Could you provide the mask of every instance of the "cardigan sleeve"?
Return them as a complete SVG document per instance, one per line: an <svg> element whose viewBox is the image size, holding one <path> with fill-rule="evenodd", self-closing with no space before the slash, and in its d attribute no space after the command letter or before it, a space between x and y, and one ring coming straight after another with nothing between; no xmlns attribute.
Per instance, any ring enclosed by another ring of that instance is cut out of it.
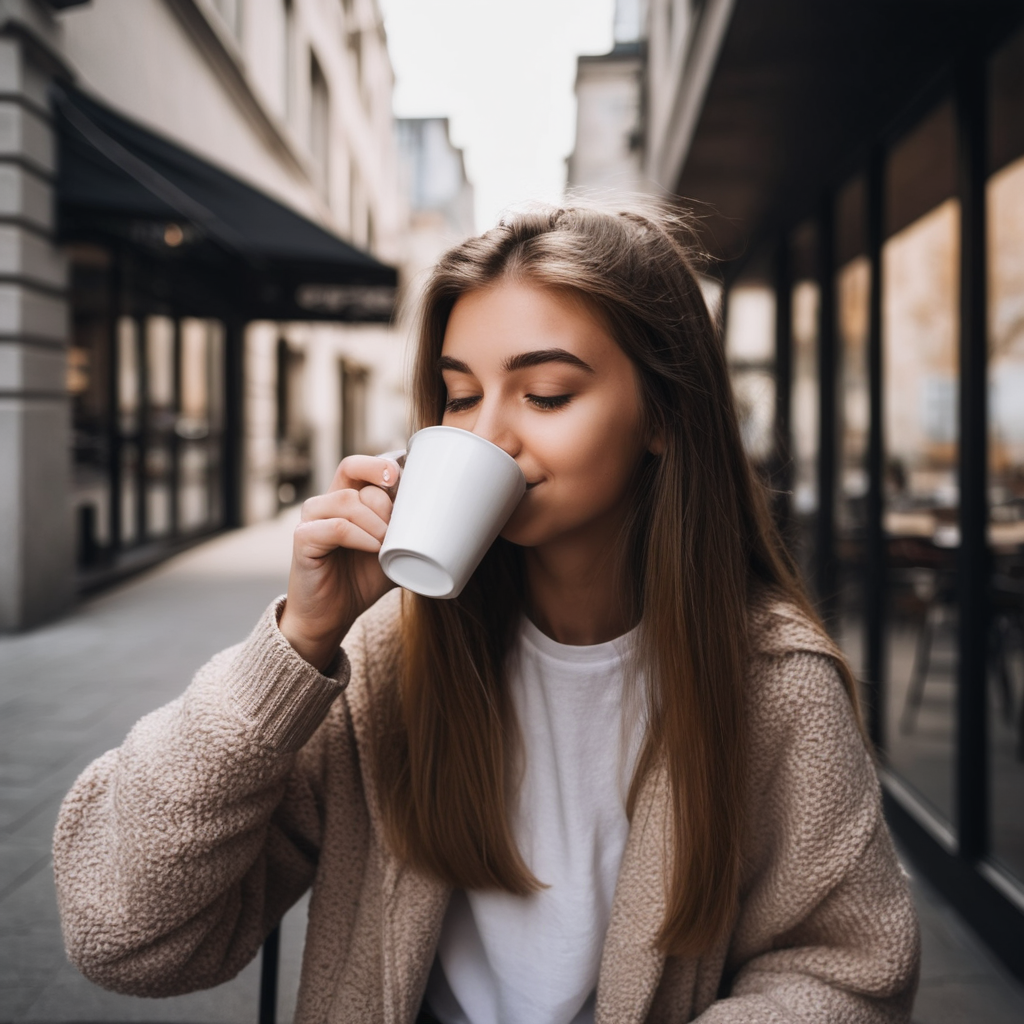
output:
<svg viewBox="0 0 1024 1024"><path fill-rule="evenodd" d="M202 668L181 697L137 722L122 745L94 761L79 777L62 805L54 840L54 867L66 949L72 962L97 984L128 994L166 996L208 987L232 978L256 954L264 938L312 881L320 845L324 732L319 726L348 680L349 664L342 651L329 676L316 671L291 648L276 625L283 602L270 606L246 642L220 653Z"/></svg>
<svg viewBox="0 0 1024 1024"><path fill-rule="evenodd" d="M920 939L907 879L897 859L882 813L880 790L872 761L856 726L851 706L831 658L816 653L797 652L760 661L760 684L751 702L749 851L736 926L732 935L724 978L726 994L697 1018L703 1024L888 1024L909 1021L917 983Z"/></svg>

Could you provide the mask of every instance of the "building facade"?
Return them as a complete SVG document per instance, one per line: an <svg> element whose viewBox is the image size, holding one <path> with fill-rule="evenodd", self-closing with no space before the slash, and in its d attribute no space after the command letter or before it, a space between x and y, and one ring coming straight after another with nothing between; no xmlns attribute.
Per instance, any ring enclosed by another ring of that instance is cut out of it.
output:
<svg viewBox="0 0 1024 1024"><path fill-rule="evenodd" d="M222 527L262 518L313 489L325 487L341 454L354 445L388 447L405 434L401 336L388 328L406 242L407 204L401 192L391 110L392 74L377 0L4 0L0 5L0 261L0 494L0 628L22 628L58 612L80 589L105 583Z"/></svg>
<svg viewBox="0 0 1024 1024"><path fill-rule="evenodd" d="M818 4L807 0L651 0L645 169L667 194L685 197L698 211L703 244L718 258L723 281L727 349L748 450L780 494L777 512L822 613L860 677L867 728L878 751L888 819L915 864L986 939L1018 977L1024 977L1024 422L1024 27L1020 4L995 2Z"/></svg>
<svg viewBox="0 0 1024 1024"><path fill-rule="evenodd" d="M405 263L407 288L404 305L410 313L420 292L426 273L445 249L476 233L473 186L467 179L463 152L450 141L448 119L443 117L397 118L395 126L403 191L407 198L410 214L410 227Z"/></svg>
<svg viewBox="0 0 1024 1024"><path fill-rule="evenodd" d="M567 188L570 193L607 197L617 194L636 194L647 190L643 164L645 43L643 38L645 5L641 0L616 0L613 49L607 54L580 56L577 60L575 91L577 106L574 152L567 158Z"/></svg>

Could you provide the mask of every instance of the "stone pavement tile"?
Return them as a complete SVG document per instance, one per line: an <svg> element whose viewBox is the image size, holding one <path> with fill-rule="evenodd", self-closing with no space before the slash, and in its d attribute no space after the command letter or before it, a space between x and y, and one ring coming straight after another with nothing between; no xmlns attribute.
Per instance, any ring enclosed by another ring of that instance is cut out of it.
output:
<svg viewBox="0 0 1024 1024"><path fill-rule="evenodd" d="M245 638L266 606L286 585L293 523L285 519L224 536L178 557L140 578L86 601L65 618L27 634L0 637L0 894L0 961L0 1022L179 1021L191 1024L248 1024L255 1018L259 964L250 965L237 979L212 991L168 1000L141 1000L105 992L85 979L65 960L49 853L58 807L70 784L92 759L120 743L139 717L179 695L195 672L215 651ZM291 1020L305 928L305 907L298 907L284 920L279 1021Z"/></svg>
<svg viewBox="0 0 1024 1024"><path fill-rule="evenodd" d="M921 980L913 1014L914 1024L1021 1024L1024 1020L1024 986L1011 976L973 931L925 880L917 876L912 865L904 858L909 867L913 894L921 925L922 947Z"/></svg>
<svg viewBox="0 0 1024 1024"><path fill-rule="evenodd" d="M102 1022L106 1024L121 1022L177 1022L181 1024L249 1024L257 1018L259 982L259 960L244 969L235 979L215 989L164 999L148 999L109 992L94 985L82 976L69 964L63 964L40 992L37 999L10 1019L18 1024L75 1024L79 1022Z"/></svg>
<svg viewBox="0 0 1024 1024"><path fill-rule="evenodd" d="M51 869L47 865L0 903L0 1003L0 1022L19 1020L66 961L61 936Z"/></svg>
<svg viewBox="0 0 1024 1024"><path fill-rule="evenodd" d="M70 778L66 784L62 786L48 798L40 802L30 814L25 815L9 833L0 837L0 847L11 841L18 842L29 842L35 846L49 850L51 844L60 804L72 780Z"/></svg>
<svg viewBox="0 0 1024 1024"><path fill-rule="evenodd" d="M43 786L2 786L0 790L0 838L14 832L29 819L39 813L48 802L56 797L56 791Z"/></svg>
<svg viewBox="0 0 1024 1024"><path fill-rule="evenodd" d="M0 844L0 909L6 898L42 870L48 867L51 859L49 845L36 842L12 840L8 839Z"/></svg>

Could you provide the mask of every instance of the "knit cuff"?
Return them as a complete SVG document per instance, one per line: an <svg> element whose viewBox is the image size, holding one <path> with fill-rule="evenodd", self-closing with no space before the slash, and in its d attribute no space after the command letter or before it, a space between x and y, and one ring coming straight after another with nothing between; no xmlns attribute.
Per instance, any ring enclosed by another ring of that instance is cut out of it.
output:
<svg viewBox="0 0 1024 1024"><path fill-rule="evenodd" d="M239 712L252 723L263 741L282 752L296 751L307 742L326 715L332 703L348 683L350 668L346 655L341 649L324 674L320 672L301 657L281 633L278 624L285 598L281 596L269 606L238 653L231 676L230 696Z"/></svg>

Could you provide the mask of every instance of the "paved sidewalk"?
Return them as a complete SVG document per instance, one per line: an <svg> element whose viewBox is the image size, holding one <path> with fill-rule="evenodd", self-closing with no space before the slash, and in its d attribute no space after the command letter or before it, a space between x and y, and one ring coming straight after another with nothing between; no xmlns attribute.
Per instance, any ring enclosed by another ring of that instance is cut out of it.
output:
<svg viewBox="0 0 1024 1024"><path fill-rule="evenodd" d="M245 637L266 605L286 588L294 512L286 512L280 519L219 537L124 585L89 600L64 619L24 635L0 637L0 1022L74 1022L171 1021L192 1024L251 1024L257 1017L259 965L253 962L237 979L213 991L165 1000L149 1000L110 994L91 984L67 963L63 952L52 877L50 842L60 800L80 771L96 756L117 745L138 718L181 693L193 674L213 653ZM304 907L295 907L284 923L279 1022L291 1021L305 924Z"/></svg>
<svg viewBox="0 0 1024 1024"><path fill-rule="evenodd" d="M64 959L56 910L49 849L59 801L79 772L96 756L119 743L139 716L175 697L208 656L245 636L269 601L285 589L294 511L276 521L228 534L190 551L142 577L88 601L59 622L24 635L0 638L0 1024L73 1024L79 1022L178 1022L182 1024L251 1024L257 1019L258 963L251 964L237 979L215 990L167 1000L146 1000L107 993L82 978ZM1024 988L1007 975L956 915L926 884L914 881L925 946L922 985L914 1017L915 1024L1020 1024L1024 1019ZM279 1020L286 1024L292 1019L306 913L301 904L284 920Z"/></svg>

